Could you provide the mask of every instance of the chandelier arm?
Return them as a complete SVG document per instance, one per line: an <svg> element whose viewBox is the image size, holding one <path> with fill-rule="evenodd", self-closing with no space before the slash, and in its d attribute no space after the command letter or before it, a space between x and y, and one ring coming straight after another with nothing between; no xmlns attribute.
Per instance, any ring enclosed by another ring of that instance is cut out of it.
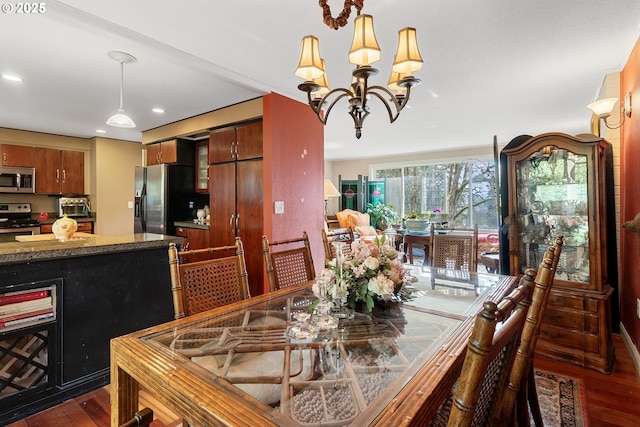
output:
<svg viewBox="0 0 640 427"><path fill-rule="evenodd" d="M318 117L321 122L325 125L329 115L334 105L341 99L348 96L352 95L350 91L346 89L342 88L336 88L325 94L322 98L314 100L311 96L311 92L308 92L308 103L312 109ZM339 93L343 92L335 98L329 105L327 108L323 110L322 106L326 103L329 98L335 94Z"/></svg>
<svg viewBox="0 0 640 427"><path fill-rule="evenodd" d="M390 123L394 123L398 118L400 113L407 104L410 96L410 88L411 87L407 88L407 93L405 97L402 102L398 102L395 96L391 91L384 87L380 86L373 86L369 88L367 94L375 95L383 104L387 110L389 117ZM395 115L393 112L386 97L376 91L382 91L386 95L390 97L389 100L392 101L395 108Z"/></svg>

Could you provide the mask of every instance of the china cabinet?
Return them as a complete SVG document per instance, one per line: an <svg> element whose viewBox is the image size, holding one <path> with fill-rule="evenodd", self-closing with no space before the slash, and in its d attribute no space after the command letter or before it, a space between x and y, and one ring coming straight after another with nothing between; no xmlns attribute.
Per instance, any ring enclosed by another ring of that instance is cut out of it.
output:
<svg viewBox="0 0 640 427"><path fill-rule="evenodd" d="M564 244L546 310L536 350L538 354L557 360L566 361L605 373L611 373L614 361L614 350L611 339L612 327L618 316L615 291L617 287L617 264L612 169L612 146L606 140L592 135L571 136L559 133L548 133L533 137L521 136L511 141L501 152L502 217L505 231L500 246L502 271L515 275L523 273L526 268L538 268L543 254L559 235L564 235Z"/></svg>

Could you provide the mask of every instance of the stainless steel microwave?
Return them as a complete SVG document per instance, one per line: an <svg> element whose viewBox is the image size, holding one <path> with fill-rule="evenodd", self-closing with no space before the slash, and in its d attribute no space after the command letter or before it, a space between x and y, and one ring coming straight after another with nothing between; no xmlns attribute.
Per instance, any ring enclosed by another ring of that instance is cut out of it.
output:
<svg viewBox="0 0 640 427"><path fill-rule="evenodd" d="M35 193L35 168L0 166L0 193Z"/></svg>

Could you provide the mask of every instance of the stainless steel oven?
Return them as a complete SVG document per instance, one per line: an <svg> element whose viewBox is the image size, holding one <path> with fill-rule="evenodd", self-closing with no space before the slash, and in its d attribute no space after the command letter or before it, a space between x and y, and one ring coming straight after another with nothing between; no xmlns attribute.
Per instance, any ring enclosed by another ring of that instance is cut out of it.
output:
<svg viewBox="0 0 640 427"><path fill-rule="evenodd" d="M16 242L16 237L24 235L35 235L40 234L40 226L38 221L32 218L31 203L0 203L0 243L11 242Z"/></svg>

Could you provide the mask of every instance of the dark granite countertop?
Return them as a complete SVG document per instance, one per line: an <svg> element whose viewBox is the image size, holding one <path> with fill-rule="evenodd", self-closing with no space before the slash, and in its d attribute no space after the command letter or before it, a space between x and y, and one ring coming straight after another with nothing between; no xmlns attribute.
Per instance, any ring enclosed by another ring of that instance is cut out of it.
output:
<svg viewBox="0 0 640 427"><path fill-rule="evenodd" d="M210 228L210 224L208 223L202 223L202 224L191 221L175 221L173 225L177 227L190 228L209 230Z"/></svg>
<svg viewBox="0 0 640 427"><path fill-rule="evenodd" d="M113 252L131 251L161 247L168 247L171 242L181 244L183 239L179 237L147 233L138 233L113 236L104 236L96 235L92 237L72 239L63 242L57 240L34 242L20 242L0 243L0 264L16 263L57 258L85 256Z"/></svg>

